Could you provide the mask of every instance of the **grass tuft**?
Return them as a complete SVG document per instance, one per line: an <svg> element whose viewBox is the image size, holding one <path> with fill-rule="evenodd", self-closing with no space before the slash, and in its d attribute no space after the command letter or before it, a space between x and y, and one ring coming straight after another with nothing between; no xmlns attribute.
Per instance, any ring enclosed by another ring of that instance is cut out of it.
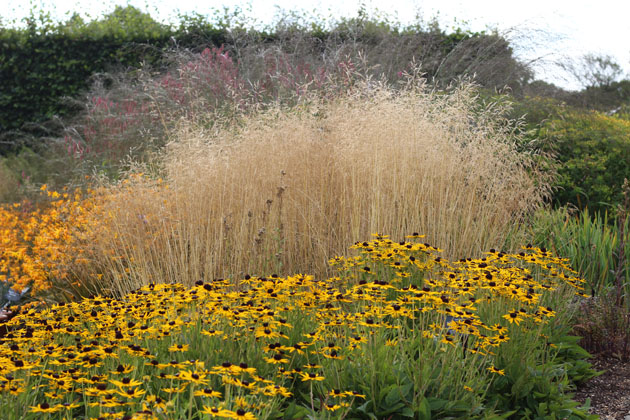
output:
<svg viewBox="0 0 630 420"><path fill-rule="evenodd" d="M103 212L99 218L106 226L91 245L94 253L112 275L110 282L126 292L156 279L192 285L196 280L240 276L249 273L281 273L310 272L322 277L328 274L327 257L342 253L346 244L377 231L388 231L395 239L414 231L426 232L428 242L444 244L449 257L459 258L504 245L524 215L540 206L548 190L544 182L535 182L536 170L531 156L516 150L512 124L501 117L501 109L478 107L473 86L463 85L441 93L429 91L421 84L412 84L396 91L368 79L340 98L326 101L315 98L293 109L277 107L241 119L238 127L205 129L183 122L159 160L165 182L158 182L136 176L110 189L102 204ZM130 264L119 264L109 256L122 254Z"/></svg>

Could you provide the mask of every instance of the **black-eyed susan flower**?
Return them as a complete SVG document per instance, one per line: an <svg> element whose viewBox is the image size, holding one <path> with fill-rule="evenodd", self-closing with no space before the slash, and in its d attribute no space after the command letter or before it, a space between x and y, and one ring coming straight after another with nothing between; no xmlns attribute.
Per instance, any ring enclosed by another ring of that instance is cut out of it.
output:
<svg viewBox="0 0 630 420"><path fill-rule="evenodd" d="M169 347L168 350L171 352L184 352L188 350L189 346L188 344L177 344Z"/></svg>
<svg viewBox="0 0 630 420"><path fill-rule="evenodd" d="M273 357L264 358L265 361L270 364L287 364L290 362L289 361L284 355L280 353L276 353Z"/></svg>
<svg viewBox="0 0 630 420"><path fill-rule="evenodd" d="M211 337L216 336L221 336L223 333L223 331L219 330L201 330L201 334Z"/></svg>
<svg viewBox="0 0 630 420"><path fill-rule="evenodd" d="M130 388L122 390L117 390L116 393L126 398L138 398L145 394L147 392L142 389L138 388Z"/></svg>
<svg viewBox="0 0 630 420"><path fill-rule="evenodd" d="M222 396L220 392L209 388L203 388L205 389L198 390L194 392L194 395L197 396L212 397L217 398L221 398L221 395Z"/></svg>
<svg viewBox="0 0 630 420"><path fill-rule="evenodd" d="M307 373L303 371L300 375L302 379L303 382L310 381L321 381L325 380L325 377L317 373L311 372Z"/></svg>
<svg viewBox="0 0 630 420"><path fill-rule="evenodd" d="M277 385L268 385L266 386L260 390L264 395L271 396L281 395L282 396L288 398L292 396L292 394L287 388Z"/></svg>
<svg viewBox="0 0 630 420"><path fill-rule="evenodd" d="M356 398L360 398L365 399L366 397L366 396L355 391L347 391L346 390L345 395L348 396Z"/></svg>
<svg viewBox="0 0 630 420"><path fill-rule="evenodd" d="M343 407L344 406L340 403L328 403L324 405L324 408L328 411L335 411Z"/></svg>
<svg viewBox="0 0 630 420"><path fill-rule="evenodd" d="M504 370L501 370L492 365L486 369L490 371L490 372L504 376L505 374Z"/></svg>
<svg viewBox="0 0 630 420"><path fill-rule="evenodd" d="M126 377L119 381L117 380L111 379L109 382L113 384L118 387L122 388L131 387L135 387L141 385L142 383L141 381L137 381L131 378Z"/></svg>
<svg viewBox="0 0 630 420"><path fill-rule="evenodd" d="M212 417L224 417L233 418L228 416L233 412L214 406L207 406L203 405L203 410L200 411L203 413L208 414Z"/></svg>
<svg viewBox="0 0 630 420"><path fill-rule="evenodd" d="M185 370L181 371L179 376L178 379L199 385L206 385L208 382L206 374L198 372L193 372Z"/></svg>
<svg viewBox="0 0 630 420"><path fill-rule="evenodd" d="M256 420L256 419L255 415L249 412L248 412L241 408L240 408L235 411L227 410L223 410L222 417L231 418L229 419L246 420Z"/></svg>
<svg viewBox="0 0 630 420"><path fill-rule="evenodd" d="M54 413L61 410L62 408L58 406L50 406L50 404L46 402L44 402L34 406L30 406L30 412L39 413Z"/></svg>
<svg viewBox="0 0 630 420"><path fill-rule="evenodd" d="M509 312L508 313L508 314L502 316L503 318L508 320L510 323L514 323L518 325L520 324L520 323L523 319L523 315L517 310L513 310Z"/></svg>
<svg viewBox="0 0 630 420"><path fill-rule="evenodd" d="M145 401L150 404L154 408L160 410L165 410L167 406L167 402L160 397L155 395L150 395L146 397Z"/></svg>
<svg viewBox="0 0 630 420"><path fill-rule="evenodd" d="M81 406L82 405L76 402L65 402L63 403L58 404L54 407L59 407L61 411L62 410L71 410L73 409Z"/></svg>

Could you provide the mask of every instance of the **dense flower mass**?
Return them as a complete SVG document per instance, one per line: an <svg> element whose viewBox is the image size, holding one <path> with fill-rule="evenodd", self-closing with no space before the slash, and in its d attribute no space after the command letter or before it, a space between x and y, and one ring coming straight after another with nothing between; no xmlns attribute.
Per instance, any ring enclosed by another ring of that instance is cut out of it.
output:
<svg viewBox="0 0 630 420"><path fill-rule="evenodd" d="M258 419L276 418L298 406L319 418L341 418L375 397L369 366L383 370L397 364L389 359L407 356L422 368L422 357L433 357L434 363L424 368L443 369L437 377L410 378L409 389L425 389L439 397L444 392L469 404L471 413L482 408L486 384L509 373L496 354L514 335L525 334L537 341L556 312L547 302L555 290L573 288L580 294L581 282L567 266L544 249L527 247L517 255L490 250L483 258L450 262L437 256L439 249L413 240L420 237L417 233L398 243L381 234L372 240L355 244L358 256L332 258L331 263L339 268L339 275L322 281L307 275L257 277L248 275L238 280L199 281L190 289L178 284L150 284L120 299L97 296L40 310L30 309L9 322L9 331L0 345L0 405L17 419L35 419L45 414L55 418L126 419L208 419L213 418ZM467 359L468 376L445 391L433 386L457 359Z"/></svg>
<svg viewBox="0 0 630 420"><path fill-rule="evenodd" d="M17 290L32 284L34 293L45 291L51 288L53 284L52 279L61 282L68 281L71 277L69 271L71 266L87 262L84 255L84 249L79 242L83 232L90 231L89 212L94 206L93 201L86 199L80 191L48 191L45 184L41 189L47 200L36 206L26 203L9 206L0 206L0 281L10 281Z"/></svg>

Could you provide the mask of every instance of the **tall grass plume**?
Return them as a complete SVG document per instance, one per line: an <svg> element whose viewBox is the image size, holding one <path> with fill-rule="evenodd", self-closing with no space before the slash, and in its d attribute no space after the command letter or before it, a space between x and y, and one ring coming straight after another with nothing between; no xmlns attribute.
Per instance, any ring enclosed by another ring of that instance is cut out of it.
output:
<svg viewBox="0 0 630 420"><path fill-rule="evenodd" d="M374 232L390 232L395 240L415 231L427 233L427 240L449 250L447 257L473 256L492 247L501 247L524 215L541 205L548 188L538 175L531 155L517 151L514 125L504 119L496 104L479 110L473 86L463 84L446 92L430 91L420 82L395 90L369 80L359 83L350 93L329 101L314 99L296 108L273 108L242 119L238 127L203 129L184 122L160 158L164 181L157 183L140 176L113 188L103 204L103 222L107 225L92 244L93 252L102 256L117 285L125 290L156 280L193 284L196 280L256 273L284 273L307 272L328 275L328 257L342 253L347 245ZM126 256L122 263L111 256Z"/></svg>

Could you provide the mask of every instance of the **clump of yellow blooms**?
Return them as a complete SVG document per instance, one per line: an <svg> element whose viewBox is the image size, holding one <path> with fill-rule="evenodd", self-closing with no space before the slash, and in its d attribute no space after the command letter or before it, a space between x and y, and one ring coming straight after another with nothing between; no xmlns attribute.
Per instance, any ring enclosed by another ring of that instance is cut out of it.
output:
<svg viewBox="0 0 630 420"><path fill-rule="evenodd" d="M85 249L80 245L81 236L90 230L89 213L93 206L93 202L85 198L79 190L68 192L66 188L61 192L49 191L45 184L41 188L47 200L36 205L22 203L0 206L0 280L10 282L17 290L31 285L35 294L39 294L50 289L57 282L64 283L70 281L70 268L74 265L87 262L84 256Z"/></svg>
<svg viewBox="0 0 630 420"><path fill-rule="evenodd" d="M552 291L564 288L581 294L581 282L562 260L539 248L528 246L516 255L491 250L482 258L450 262L438 256L439 249L416 241L394 241L378 233L373 240L354 244L359 254L354 257L334 257L330 262L339 268L339 275L322 281L307 275L255 277L247 275L237 280L200 281L190 289L178 284L150 284L120 299L98 296L41 310L31 309L8 322L12 330L0 345L0 405L9 408L28 402L28 419L44 413L56 418L125 419L203 419L216 418L251 419L276 418L286 402L296 398L321 418L344 418L357 402L371 397L352 385L363 379L343 376L345 372L364 369L375 360L376 347L393 346L392 355L418 339L447 353L452 348L470 356L465 361L478 367L476 375L487 380L506 373L493 357L497 348L510 340L510 331L544 325L557 314L544 302ZM471 381L453 385L476 398L484 396ZM481 309L497 304L500 312L491 316ZM422 236L415 234L406 239L417 239Z"/></svg>

